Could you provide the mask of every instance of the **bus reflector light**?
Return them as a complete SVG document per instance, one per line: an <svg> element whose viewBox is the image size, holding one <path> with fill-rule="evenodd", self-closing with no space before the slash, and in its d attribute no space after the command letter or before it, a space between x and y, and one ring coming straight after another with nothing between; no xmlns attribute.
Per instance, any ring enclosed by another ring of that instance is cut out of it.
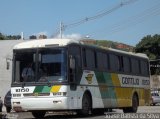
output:
<svg viewBox="0 0 160 119"><path fill-rule="evenodd" d="M53 101L54 104L62 103L62 101L60 100L56 100L58 101Z"/></svg>
<svg viewBox="0 0 160 119"><path fill-rule="evenodd" d="M16 105L20 104L20 102L13 102L14 105Z"/></svg>

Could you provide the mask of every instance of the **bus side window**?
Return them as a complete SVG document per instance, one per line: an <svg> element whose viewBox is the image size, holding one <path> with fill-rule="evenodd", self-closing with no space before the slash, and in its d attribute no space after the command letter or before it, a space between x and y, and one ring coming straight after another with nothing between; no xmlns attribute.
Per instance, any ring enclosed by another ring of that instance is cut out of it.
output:
<svg viewBox="0 0 160 119"><path fill-rule="evenodd" d="M140 71L139 62L136 58L132 58L131 61L132 69L132 73L136 75L140 74Z"/></svg>
<svg viewBox="0 0 160 119"><path fill-rule="evenodd" d="M118 60L119 68L118 66L119 70L119 71L123 72L124 70L123 57L124 56L118 56Z"/></svg>
<svg viewBox="0 0 160 119"><path fill-rule="evenodd" d="M104 58L102 53L101 52L97 52L97 66L98 70L102 71L104 66L103 63L105 63L105 61L103 61L103 57Z"/></svg>
<svg viewBox="0 0 160 119"><path fill-rule="evenodd" d="M130 73L131 72L131 68L130 59L128 57L124 56L123 59L124 72L126 73Z"/></svg>
<svg viewBox="0 0 160 119"><path fill-rule="evenodd" d="M86 58L86 49L84 47L82 50L83 62L83 67L87 67Z"/></svg>
<svg viewBox="0 0 160 119"><path fill-rule="evenodd" d="M110 65L111 71L119 71L120 67L120 64L118 56L114 54L111 54L109 55L110 59Z"/></svg>
<svg viewBox="0 0 160 119"><path fill-rule="evenodd" d="M86 49L86 64L88 69L94 69L95 67L95 55L94 50L90 49Z"/></svg>
<svg viewBox="0 0 160 119"><path fill-rule="evenodd" d="M140 66L141 64L141 71L142 75L148 76L149 74L149 68L147 62L148 61L143 61L142 59Z"/></svg>

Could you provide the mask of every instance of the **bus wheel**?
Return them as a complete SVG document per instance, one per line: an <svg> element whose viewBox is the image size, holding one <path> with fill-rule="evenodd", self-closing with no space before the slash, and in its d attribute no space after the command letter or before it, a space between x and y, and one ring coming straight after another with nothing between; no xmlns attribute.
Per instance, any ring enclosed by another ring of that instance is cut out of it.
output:
<svg viewBox="0 0 160 119"><path fill-rule="evenodd" d="M43 118L44 117L46 112L44 111L32 111L32 115L36 118Z"/></svg>
<svg viewBox="0 0 160 119"><path fill-rule="evenodd" d="M137 112L139 103L138 104L138 99L137 95L134 94L133 98L132 99L132 103L131 112L136 113Z"/></svg>
<svg viewBox="0 0 160 119"><path fill-rule="evenodd" d="M85 93L82 99L82 108L79 113L83 115L83 116L87 116L91 113L92 105L91 100L91 96L87 93Z"/></svg>
<svg viewBox="0 0 160 119"><path fill-rule="evenodd" d="M12 112L11 111L11 107L6 107L7 114L8 113Z"/></svg>
<svg viewBox="0 0 160 119"><path fill-rule="evenodd" d="M134 94L132 98L132 107L123 108L123 112L126 113L136 113L137 112L139 103L138 102L138 98L136 94Z"/></svg>

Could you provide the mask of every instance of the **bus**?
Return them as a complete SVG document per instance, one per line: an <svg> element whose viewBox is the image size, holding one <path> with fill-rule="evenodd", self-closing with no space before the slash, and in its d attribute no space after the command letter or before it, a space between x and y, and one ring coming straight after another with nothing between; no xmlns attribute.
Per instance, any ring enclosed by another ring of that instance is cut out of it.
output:
<svg viewBox="0 0 160 119"><path fill-rule="evenodd" d="M28 111L32 112L33 116L37 118L44 117L47 111L74 111L78 114L84 115L88 115L92 113L96 113L98 109L115 109L113 108L123 109L123 113L137 113L138 106L145 105L149 105L150 99L150 84L149 61L146 55L122 51L98 46L88 45L78 41L70 39L46 39L44 40L33 40L24 42L16 45L13 49L13 68L11 88L11 92L12 96L11 101L13 110L17 112L24 111ZM31 64L30 67L33 70L28 77L24 79L22 73L27 64Z"/></svg>

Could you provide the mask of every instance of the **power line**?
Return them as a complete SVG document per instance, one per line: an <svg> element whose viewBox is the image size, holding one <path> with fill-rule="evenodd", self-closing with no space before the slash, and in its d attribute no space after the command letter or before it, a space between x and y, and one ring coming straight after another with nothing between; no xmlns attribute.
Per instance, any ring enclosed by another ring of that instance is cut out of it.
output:
<svg viewBox="0 0 160 119"><path fill-rule="evenodd" d="M117 10L122 7L129 4L136 2L138 0L129 0L125 2L122 2L118 4L109 10L105 10L105 11L90 17L87 17L83 19L78 21L64 26L66 28L70 27L74 27L82 24L89 21L98 19L107 15L110 13L112 13L112 12Z"/></svg>
<svg viewBox="0 0 160 119"><path fill-rule="evenodd" d="M87 22L101 18L113 12L126 5L132 4L133 3L139 0L128 0L124 2L122 2L120 3L115 6L109 10L105 10L101 12L100 12L97 14L93 16L87 17L85 17L85 18L74 22L69 24L63 25L62 24L59 32L59 33L63 31L60 30L65 30L66 28L70 28L78 26Z"/></svg>
<svg viewBox="0 0 160 119"><path fill-rule="evenodd" d="M102 30L97 30L91 33L88 34L95 34L100 32L102 32L100 33L105 32L105 34L111 34L122 31L123 30L132 26L134 26L145 21L154 16L156 16L160 14L160 3L158 4L157 4L154 6L150 8L135 16L133 16L126 20L120 22L111 26L108 26L106 31L106 28L100 29ZM110 28L109 30L107 29Z"/></svg>

